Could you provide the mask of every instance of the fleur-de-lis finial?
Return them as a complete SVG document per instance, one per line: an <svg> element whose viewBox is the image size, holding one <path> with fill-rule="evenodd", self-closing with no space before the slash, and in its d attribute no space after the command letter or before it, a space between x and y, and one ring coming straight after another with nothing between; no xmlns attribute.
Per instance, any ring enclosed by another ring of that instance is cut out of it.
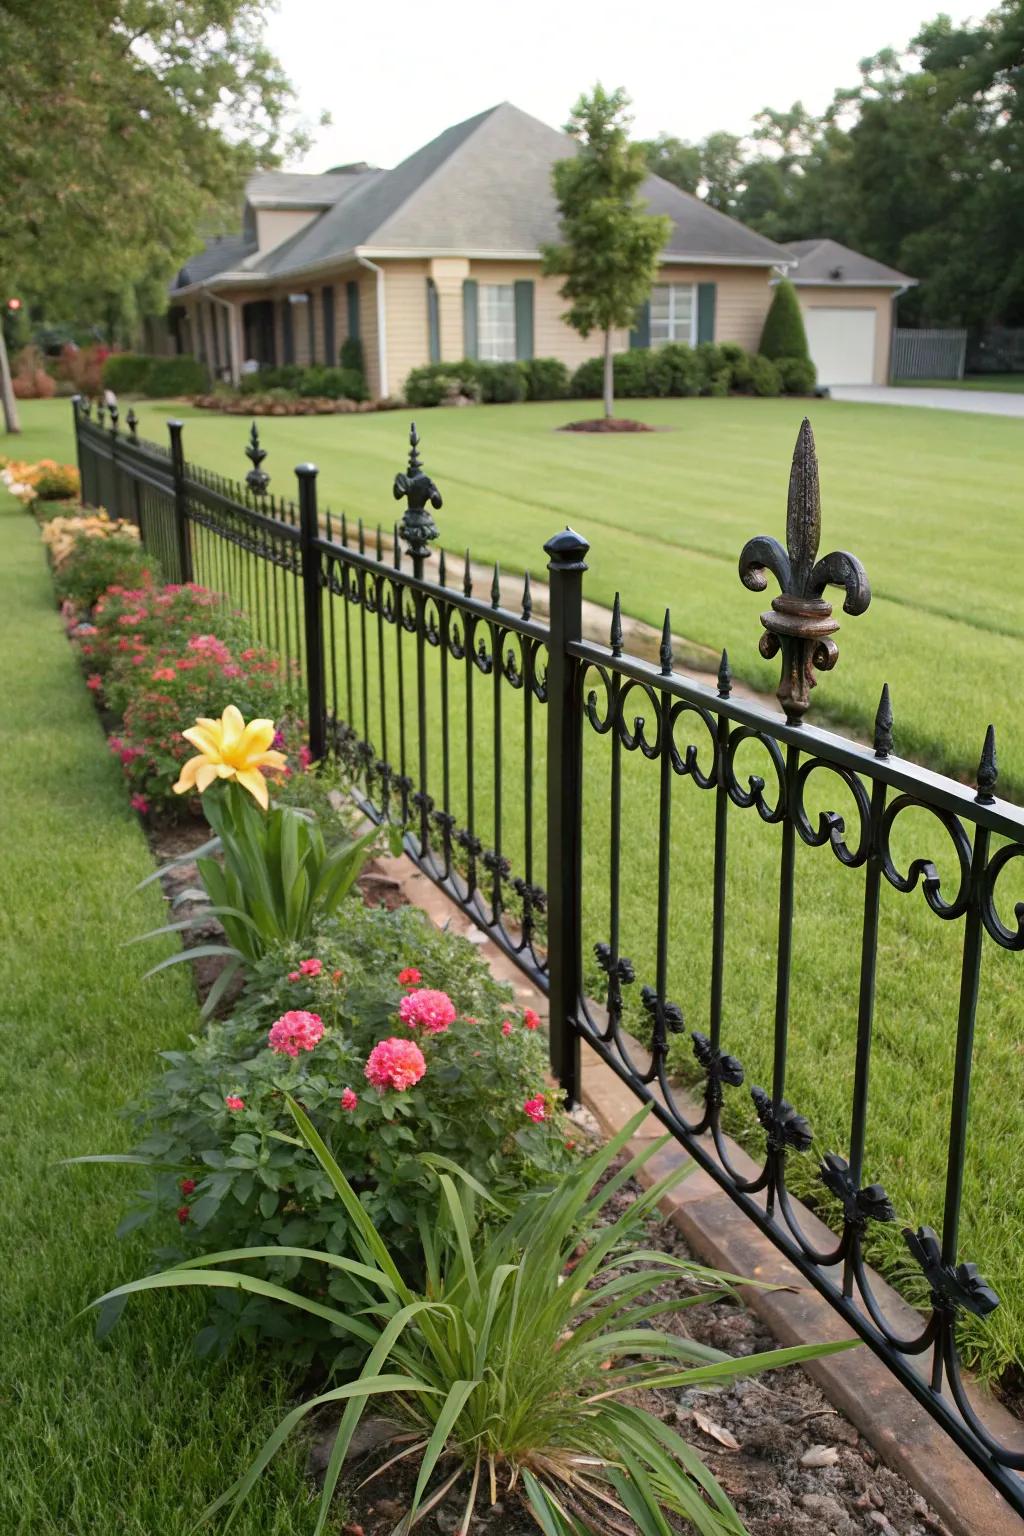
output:
<svg viewBox="0 0 1024 1536"><path fill-rule="evenodd" d="M137 431L138 427L138 418L133 407L129 406L126 418L126 423L128 428L130 440L134 443L138 441Z"/></svg>
<svg viewBox="0 0 1024 1536"><path fill-rule="evenodd" d="M822 595L827 584L845 588L844 612L853 615L865 612L870 602L870 585L861 563L849 553L840 550L817 559L821 524L818 466L810 422L805 418L800 429L792 461L787 511L787 549L771 536L758 536L748 541L740 554L739 577L750 590L761 592L767 588L767 572L774 574L782 591L772 600L771 611L760 616L765 630L758 647L767 660L782 652L782 675L777 695L790 724L798 724L808 708L816 671L832 670L838 658L838 648L831 637L840 626L832 616L832 606Z"/></svg>
<svg viewBox="0 0 1024 1536"><path fill-rule="evenodd" d="M443 504L441 496L436 486L424 469L418 453L419 440L415 423L411 423L409 436L410 448L407 470L396 474L393 491L396 501L406 497L407 504L399 524L399 532L413 558L415 566L425 558L431 541L438 537L438 529L427 507L440 510Z"/></svg>
<svg viewBox="0 0 1024 1536"><path fill-rule="evenodd" d="M267 451L261 447L255 419L251 424L250 439L245 451L252 465L246 476L246 484L253 494L259 496L265 495L270 482L269 474L261 468Z"/></svg>

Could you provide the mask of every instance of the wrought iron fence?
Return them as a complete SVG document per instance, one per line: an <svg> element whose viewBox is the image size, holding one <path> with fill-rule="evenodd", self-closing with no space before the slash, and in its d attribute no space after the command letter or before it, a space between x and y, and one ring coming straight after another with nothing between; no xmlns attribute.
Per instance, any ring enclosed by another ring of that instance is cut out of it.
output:
<svg viewBox="0 0 1024 1536"><path fill-rule="evenodd" d="M725 653L714 689L675 671L668 614L657 664L626 654L617 598L606 645L583 638L582 597L588 543L568 527L547 541L549 619L537 618L527 575L517 613L502 605L497 566L486 599L476 594L468 551L453 584L443 550L435 580L424 574L442 498L422 464L414 427L407 467L393 483L404 512L388 536L318 510L315 467L299 465L297 502L272 496L255 423L246 452L252 464L243 485L219 479L184 460L181 424L170 422L170 452L140 440L131 413L126 437L115 414L75 401L75 429L85 499L135 519L171 580L201 579L245 604L264 640L297 664L305 683L312 755L337 754L351 770L364 811L401 827L408 855L549 994L551 1067L570 1100L579 1098L582 1043L604 1060L849 1324L1022 1515L1024 1453L997 1441L968 1395L956 1345L960 1319L991 1315L1000 1298L959 1250L975 1029L985 947L1024 951L1024 901L1004 920L998 891L1004 870L1024 853L1024 812L998 799L994 733L988 729L974 788L894 756L889 688L882 690L871 748L805 723L812 688L839 659L828 586L844 590L844 613L862 615L871 601L866 572L848 552L819 556L820 506L813 436L804 422L791 466L785 547L767 535L749 540L739 558L740 581L760 593L773 575L780 589L762 618L761 654L781 657L780 715L735 695ZM907 1252L931 1299L915 1331L889 1321L863 1255L870 1227L898 1219L892 1202L869 1168L867 1131L882 891L920 892L928 914L962 932L941 1229L904 1229ZM827 1245L813 1239L787 1183L789 1159L813 1145L809 1120L787 1100L798 846L831 850L842 879L859 880L860 920L854 1064L847 1145L823 1150L817 1176L841 1213L841 1229ZM753 1172L738 1166L723 1129L723 1112L748 1075L731 1047L725 998L729 836L742 816L777 832L777 887L755 895L778 911L769 1085L748 1090L762 1150ZM668 996L673 930L673 801L683 784L710 803L710 984L706 1026L690 1034L704 1084L698 1113L669 1073L669 1042L687 1030L682 1007ZM623 804L645 762L656 779L653 801L652 973L639 988L645 1047L623 1022L639 970L622 948ZM597 793L605 798L606 854L595 861L606 886L607 928L590 947L584 937L584 761L604 752ZM592 948L605 997L585 983ZM932 834L948 845L937 857Z"/></svg>

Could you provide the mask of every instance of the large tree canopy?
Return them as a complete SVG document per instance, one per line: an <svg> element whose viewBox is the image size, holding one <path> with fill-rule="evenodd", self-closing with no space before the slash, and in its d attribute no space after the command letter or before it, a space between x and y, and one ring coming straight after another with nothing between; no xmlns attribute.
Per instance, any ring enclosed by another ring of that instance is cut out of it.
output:
<svg viewBox="0 0 1024 1536"><path fill-rule="evenodd" d="M903 53L888 47L861 63L859 83L837 91L828 111L816 119L798 102L787 111L762 111L748 140L717 132L695 146L664 136L645 144L651 168L775 240L831 237L919 277L921 286L901 301L901 314L943 323L1024 325L1024 0L1004 0L987 18L958 27L945 14L922 28Z"/></svg>
<svg viewBox="0 0 1024 1536"><path fill-rule="evenodd" d="M3 146L3 192L0 201L0 271L7 294L18 294L50 318L85 323L164 304L169 277L192 251L201 225L237 219L237 202L245 176L258 165L273 165L302 139L285 128L292 105L292 89L262 41L263 0L7 0L0 9L0 142Z"/></svg>

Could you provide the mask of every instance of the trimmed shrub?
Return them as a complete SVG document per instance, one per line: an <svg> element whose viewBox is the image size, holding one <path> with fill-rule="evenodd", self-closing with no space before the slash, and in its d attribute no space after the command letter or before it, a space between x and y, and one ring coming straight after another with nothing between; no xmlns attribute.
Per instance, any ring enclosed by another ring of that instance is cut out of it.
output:
<svg viewBox="0 0 1024 1536"><path fill-rule="evenodd" d="M147 355L125 352L111 354L102 365L102 384L117 394L146 394L151 368L159 359Z"/></svg>
<svg viewBox="0 0 1024 1536"><path fill-rule="evenodd" d="M816 386L817 378L816 366L810 360L797 357L779 358L776 363L785 394L806 395L812 394Z"/></svg>
<svg viewBox="0 0 1024 1536"><path fill-rule="evenodd" d="M406 381L404 392L407 404L419 406L435 406L458 400L460 396L476 401L480 400L482 391L479 376L479 365L469 359L456 363L435 363L412 370Z"/></svg>
<svg viewBox="0 0 1024 1536"><path fill-rule="evenodd" d="M349 336L343 341L339 350L339 362L342 369L352 370L360 374L365 382L365 364L363 344L361 338L357 336Z"/></svg>
<svg viewBox="0 0 1024 1536"><path fill-rule="evenodd" d="M782 391L782 381L779 370L773 361L760 354L755 354L750 358L751 378L751 390L757 397L777 397Z"/></svg>
<svg viewBox="0 0 1024 1536"><path fill-rule="evenodd" d="M781 279L778 283L763 327L759 351L762 356L774 360L786 357L794 357L809 361L810 357L802 315L796 289L789 279Z"/></svg>
<svg viewBox="0 0 1024 1536"><path fill-rule="evenodd" d="M711 342L698 343L694 352L699 372L699 392L702 396L723 397L729 394L732 382L730 365L726 356L726 346L735 344L718 344Z"/></svg>
<svg viewBox="0 0 1024 1536"><path fill-rule="evenodd" d="M723 365L728 375L729 388L740 393L750 393L753 388L753 356L737 343L731 342L723 342L719 349Z"/></svg>
<svg viewBox="0 0 1024 1536"><path fill-rule="evenodd" d="M474 369L480 388L483 403L517 403L526 399L528 390L527 377L523 365L518 362L478 362Z"/></svg>
<svg viewBox="0 0 1024 1536"><path fill-rule="evenodd" d="M570 393L573 398L600 399L603 391L603 358L595 357L586 360L578 366L572 376L570 387Z"/></svg>
<svg viewBox="0 0 1024 1536"><path fill-rule="evenodd" d="M533 358L521 364L525 372L527 385L527 399L537 401L566 399L569 395L571 378L569 370L565 364L556 358Z"/></svg>
<svg viewBox="0 0 1024 1536"><path fill-rule="evenodd" d="M305 398L349 399L360 401L367 399L368 393L363 374L351 368L311 367L301 370L301 376L293 387L299 396Z"/></svg>
<svg viewBox="0 0 1024 1536"><path fill-rule="evenodd" d="M12 386L15 397L21 399L50 399L58 392L56 382L46 369L44 355L38 347L29 344L14 357L12 364Z"/></svg>
<svg viewBox="0 0 1024 1536"><path fill-rule="evenodd" d="M652 393L663 396L682 397L691 397L700 394L703 380L703 367L693 348L683 343L669 343L652 353L651 375Z"/></svg>
<svg viewBox="0 0 1024 1536"><path fill-rule="evenodd" d="M210 381L207 367L194 357L185 355L155 359L152 364L147 379L145 393L150 398L165 398L197 394L209 389Z"/></svg>

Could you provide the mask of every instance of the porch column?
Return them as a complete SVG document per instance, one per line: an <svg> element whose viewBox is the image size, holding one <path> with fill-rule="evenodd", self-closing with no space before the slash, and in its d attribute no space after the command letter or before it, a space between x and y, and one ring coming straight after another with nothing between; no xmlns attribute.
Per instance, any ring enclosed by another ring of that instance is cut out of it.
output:
<svg viewBox="0 0 1024 1536"><path fill-rule="evenodd" d="M430 261L430 276L434 282L437 292L439 323L440 357L442 361L459 361L466 355L463 333L463 282L469 276L470 264L466 258L436 258Z"/></svg>

